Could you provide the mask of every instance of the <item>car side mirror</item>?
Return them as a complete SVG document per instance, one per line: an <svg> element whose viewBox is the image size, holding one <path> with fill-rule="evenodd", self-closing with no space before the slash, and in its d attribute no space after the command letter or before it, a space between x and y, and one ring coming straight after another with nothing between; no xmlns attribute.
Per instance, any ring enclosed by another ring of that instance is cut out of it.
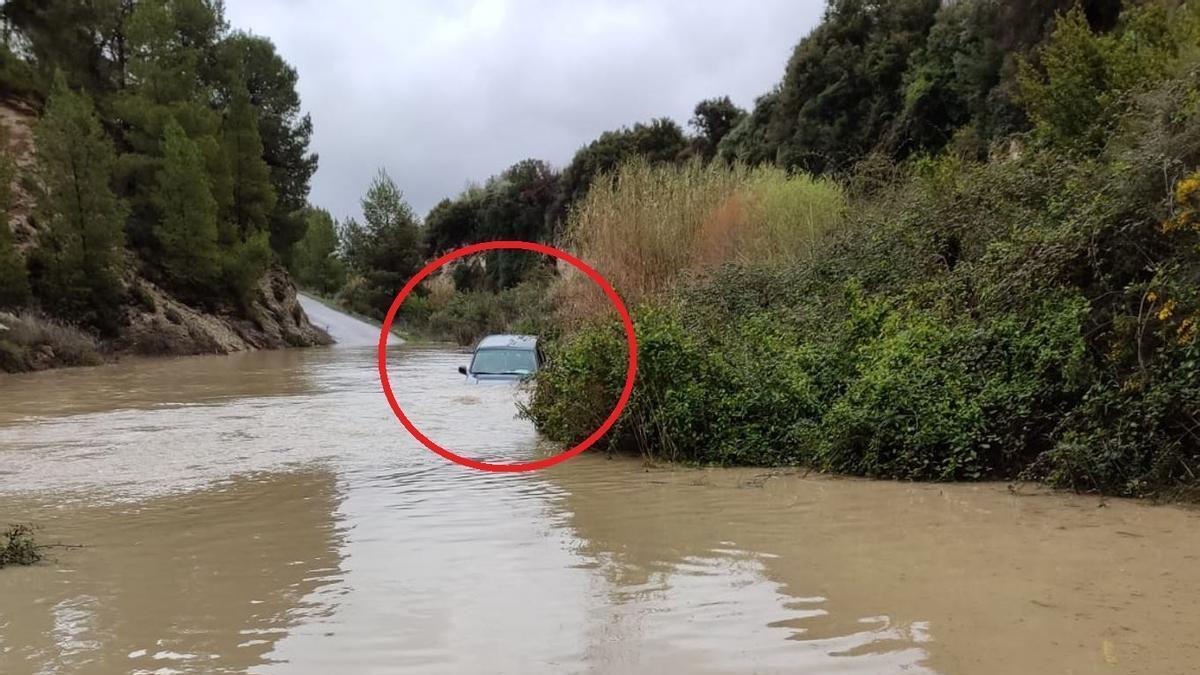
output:
<svg viewBox="0 0 1200 675"><path fill-rule="evenodd" d="M459 366L458 368L458 372L463 375L467 375L467 368L464 366Z"/></svg>

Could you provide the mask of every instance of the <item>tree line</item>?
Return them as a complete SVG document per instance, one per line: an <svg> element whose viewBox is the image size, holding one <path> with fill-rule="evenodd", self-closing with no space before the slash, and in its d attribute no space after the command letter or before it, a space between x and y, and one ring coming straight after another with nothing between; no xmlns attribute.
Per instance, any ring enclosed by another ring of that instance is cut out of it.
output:
<svg viewBox="0 0 1200 675"><path fill-rule="evenodd" d="M117 332L121 305L130 299L122 276L131 266L196 306L244 311L253 286L274 259L288 261L307 227L305 206L317 157L308 150L312 121L300 111L296 71L278 55L270 39L231 29L218 0L7 0L0 9L3 43L0 47L0 86L6 96L30 101L42 111L36 124L34 174L21 177L20 185L34 195L37 237L26 256L16 255L8 228L0 228L0 304L10 308L28 305L109 334ZM6 170L12 172L14 158L5 156Z"/></svg>
<svg viewBox="0 0 1200 675"><path fill-rule="evenodd" d="M387 227L371 217L365 229L356 222L346 222L340 246L335 228L326 228L300 247L324 246L315 258L333 278L308 272L304 264L295 268L299 278L332 294L348 283L343 295L357 310L378 315L390 302L393 280L410 277L419 261L471 242L510 238L549 242L563 238L571 209L582 202L593 183L635 157L653 164L707 163L773 165L792 171L843 178L867 173L860 169L873 162L887 164L945 151L980 160L1006 139L1037 124L1020 96L1021 65L1048 39L1056 16L1077 5L1088 29L1105 32L1116 27L1121 0L966 0L949 4L934 0L830 0L821 24L798 42L777 87L758 98L751 112L741 109L725 95L698 102L687 128L666 117L607 131L580 148L561 171L545 161L530 158L437 204L424 218L398 212ZM499 252L486 256L486 263L457 270L455 283L463 290L503 290L519 284L539 267L529 256ZM419 241L420 256L382 255L366 243L372 236L391 247L397 241ZM405 230L403 235L384 234L390 225Z"/></svg>
<svg viewBox="0 0 1200 675"><path fill-rule="evenodd" d="M1084 491L1195 500L1200 484L1200 111L1200 5L1194 2L1078 3L1058 13L1052 2L854 2L832 2L824 23L796 50L781 86L723 139L718 149L749 148L797 173L777 188L735 185L747 170L625 167L617 189L593 190L574 227L589 259L604 260L624 278L645 279L627 254L642 230L668 223L672 241L707 265L703 274L681 275L642 294L633 311L640 348L638 382L629 406L604 443L651 457L711 464L801 465L836 473L915 480L1026 479ZM594 431L623 387L625 346L621 324L601 317L551 342L527 412L547 437L569 446ZM822 203L820 192L805 187L806 171L826 173L846 201L810 231L820 234L769 260L740 254L775 234L750 207L775 202L796 217ZM1035 43L1033 50L1015 56L1000 45ZM692 260L660 255L686 269Z"/></svg>

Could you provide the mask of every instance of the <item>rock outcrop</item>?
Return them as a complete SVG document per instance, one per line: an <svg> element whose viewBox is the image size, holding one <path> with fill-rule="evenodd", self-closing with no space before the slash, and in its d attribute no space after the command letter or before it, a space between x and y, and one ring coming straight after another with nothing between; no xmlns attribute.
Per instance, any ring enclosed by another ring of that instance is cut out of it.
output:
<svg viewBox="0 0 1200 675"><path fill-rule="evenodd" d="M329 344L331 340L323 330L313 326L297 300L295 287L286 271L276 265L260 281L246 315L223 312L204 312L183 303L155 284L134 274L127 274L126 282L135 303L125 307L120 336L109 344L109 350L117 354L128 353L143 355L227 354L232 352Z"/></svg>

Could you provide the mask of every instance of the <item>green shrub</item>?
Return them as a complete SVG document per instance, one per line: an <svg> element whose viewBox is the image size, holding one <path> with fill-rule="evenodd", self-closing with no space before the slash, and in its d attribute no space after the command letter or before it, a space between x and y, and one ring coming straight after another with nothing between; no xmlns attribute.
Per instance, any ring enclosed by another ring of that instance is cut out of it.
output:
<svg viewBox="0 0 1200 675"><path fill-rule="evenodd" d="M627 409L608 441L611 447L672 460L727 464L778 464L799 461L800 441L809 429L817 404L816 389L806 370L809 352L794 349L794 338L766 316L750 317L731 327L727 333L699 337L682 323L676 308L644 306L638 310L635 327L639 348L639 369L636 387ZM628 357L623 329L615 322L593 323L550 347L547 367L538 374L536 391L526 412L549 438L572 444L591 434L609 414L624 383Z"/></svg>
<svg viewBox="0 0 1200 675"><path fill-rule="evenodd" d="M816 450L816 465L832 471L862 475L934 480L969 479L1014 475L1043 449L1062 412L1075 399L1085 354L1081 330L1088 306L1080 297L1034 304L1024 314L1003 316L984 321L905 308L889 313L877 335L854 346L854 366L843 374L842 392L829 398L821 421L809 443Z"/></svg>
<svg viewBox="0 0 1200 675"><path fill-rule="evenodd" d="M438 339L448 339L463 345L468 345L489 334L502 333L547 334L552 328L549 322L551 313L546 294L548 279L535 277L511 288L496 292L479 291L453 292L442 306L422 308L420 299L407 299L405 305L414 300L413 307L406 312L409 327Z"/></svg>
<svg viewBox="0 0 1200 675"><path fill-rule="evenodd" d="M1100 147L1119 116L1122 100L1129 92L1165 77L1178 44L1172 39L1169 14L1162 6L1149 3L1123 11L1119 28L1111 34L1094 35L1081 6L1059 17L1049 43L1039 52L1040 68L1023 63L1020 79L1021 98L1039 136L1061 147L1091 149Z"/></svg>
<svg viewBox="0 0 1200 675"><path fill-rule="evenodd" d="M840 473L931 480L1028 477L1076 489L1135 496L1174 494L1200 486L1200 379L1196 345L1200 325L1200 82L1192 73L1132 97L1101 152L1089 155L1040 148L978 165L952 157L918 159L903 169L900 182L854 196L844 226L818 241L809 257L775 265L731 265L697 272L634 311L641 354L638 383L627 411L606 443L618 448L670 459L728 464L800 464ZM589 323L550 346L551 362L540 374L528 413L548 436L567 444L594 430L616 401L624 371L624 342L618 323Z"/></svg>
<svg viewBox="0 0 1200 675"><path fill-rule="evenodd" d="M18 524L9 526L6 530L0 531L0 568L10 565L31 565L43 559L39 546L35 543L33 526Z"/></svg>

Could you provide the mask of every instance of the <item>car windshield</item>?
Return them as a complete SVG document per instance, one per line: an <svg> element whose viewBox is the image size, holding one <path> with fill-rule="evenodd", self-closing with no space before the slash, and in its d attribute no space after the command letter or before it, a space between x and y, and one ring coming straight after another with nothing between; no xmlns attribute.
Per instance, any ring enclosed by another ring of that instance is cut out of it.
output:
<svg viewBox="0 0 1200 675"><path fill-rule="evenodd" d="M515 349L499 348L480 350L476 352L471 369L472 374L530 374L536 370L535 351L528 349Z"/></svg>

